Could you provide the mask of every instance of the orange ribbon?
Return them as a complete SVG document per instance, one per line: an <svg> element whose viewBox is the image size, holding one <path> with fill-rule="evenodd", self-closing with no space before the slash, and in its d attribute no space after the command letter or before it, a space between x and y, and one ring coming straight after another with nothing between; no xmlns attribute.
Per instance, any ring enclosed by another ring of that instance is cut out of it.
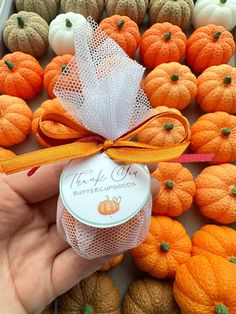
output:
<svg viewBox="0 0 236 314"><path fill-rule="evenodd" d="M47 113L42 116L39 122L39 136L41 135L43 140L48 140L58 145L58 141L66 144L35 151L0 161L0 166L4 173L10 174L24 170L42 166L51 163L77 158L87 157L103 151L113 160L124 163L156 163L156 162L172 160L177 158L183 154L189 144L187 140L189 133L189 128L187 122L184 117L171 112L158 113L153 116L136 128L114 141L104 139L82 128L80 124L73 119L63 115L51 113ZM173 117L181 122L185 130L185 135L182 142L168 147L159 147L130 140L158 117ZM69 133L55 133L45 128L44 121L51 121L60 123L70 128Z"/></svg>

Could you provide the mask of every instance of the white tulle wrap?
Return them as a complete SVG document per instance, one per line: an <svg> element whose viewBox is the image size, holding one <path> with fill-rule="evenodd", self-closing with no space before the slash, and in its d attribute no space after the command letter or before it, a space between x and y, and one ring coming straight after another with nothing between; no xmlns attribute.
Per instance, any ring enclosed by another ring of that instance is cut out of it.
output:
<svg viewBox="0 0 236 314"><path fill-rule="evenodd" d="M135 61L129 58L123 50L99 28L95 22L90 18L83 25L75 30L74 37L76 54L59 79L54 89L54 93L69 113L82 125L89 130L105 138L113 141L133 128L152 115L151 106L144 92L140 87L141 80L145 69ZM96 228L83 224L71 216L59 197L57 223L59 233L73 248L80 255L89 259L112 254L118 254L138 245L143 241L147 234L151 212L151 194L144 208L134 217L124 224L110 228Z"/></svg>

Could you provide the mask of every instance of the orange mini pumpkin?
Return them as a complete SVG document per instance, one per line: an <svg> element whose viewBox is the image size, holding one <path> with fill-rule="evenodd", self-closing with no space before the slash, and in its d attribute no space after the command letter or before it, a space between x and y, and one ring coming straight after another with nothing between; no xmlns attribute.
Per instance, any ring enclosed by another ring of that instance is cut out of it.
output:
<svg viewBox="0 0 236 314"><path fill-rule="evenodd" d="M139 30L138 25L128 17L127 16L113 15L113 16L103 19L99 25L102 30L110 37L120 45L123 50L127 53L129 57L133 57L139 45L140 40L141 38Z"/></svg>
<svg viewBox="0 0 236 314"><path fill-rule="evenodd" d="M117 256L109 262L103 265L100 269L100 271L107 271L114 267L118 265L122 262L124 258L124 254L121 254Z"/></svg>
<svg viewBox="0 0 236 314"><path fill-rule="evenodd" d="M11 158L16 156L15 153L9 150L5 149L1 147L0 148L0 159L6 159Z"/></svg>
<svg viewBox="0 0 236 314"><path fill-rule="evenodd" d="M101 215L110 215L114 214L119 211L119 206L120 208L119 201L116 199L118 198L115 198L111 200L110 201L108 196L106 196L107 199L101 202L98 207L98 210Z"/></svg>
<svg viewBox="0 0 236 314"><path fill-rule="evenodd" d="M69 54L65 54L67 55L58 56L52 59L52 60L46 67L44 71L44 86L48 93L51 98L55 98L55 96L53 90L56 83L61 74L65 69L66 67L73 57L73 56Z"/></svg>
<svg viewBox="0 0 236 314"><path fill-rule="evenodd" d="M195 181L196 185L196 193L195 200L202 214L219 222L225 224L236 222L236 166L231 164L224 164L222 165L217 165L208 167L203 170L198 176Z"/></svg>
<svg viewBox="0 0 236 314"><path fill-rule="evenodd" d="M191 256L191 252L192 246L191 241L184 228L180 223L168 217L161 216L159 217L152 217L148 234L144 242L137 247L131 250L131 253L136 263L140 269L148 273L152 276L158 278L174 277L178 266L186 262Z"/></svg>
<svg viewBox="0 0 236 314"><path fill-rule="evenodd" d="M221 112L216 112L214 113L209 113L202 116L192 125L191 132L192 133L191 140L191 148L194 152L199 153L214 153L215 155L212 161L215 164L231 162L236 160L236 117L227 113Z"/></svg>
<svg viewBox="0 0 236 314"><path fill-rule="evenodd" d="M141 39L140 46L140 54L143 62L146 67L153 69L158 65L162 63L174 62L178 62L182 60L185 54L186 46L186 36L179 27L171 24L171 23L166 22L164 23L155 23L152 27L145 31Z"/></svg>
<svg viewBox="0 0 236 314"><path fill-rule="evenodd" d="M205 112L210 112L223 111L232 114L236 114L236 68L229 65L224 64L217 66L213 66L207 69L199 76L197 80L198 86L198 91L196 99L201 108Z"/></svg>
<svg viewBox="0 0 236 314"><path fill-rule="evenodd" d="M64 115L67 117L71 117L70 116L65 109L58 100L59 99L55 98L53 99L49 99L43 102L40 107L35 110L33 117L32 126L32 130L40 144L46 147L50 146L39 136L38 131L38 125L40 117L45 113L54 113ZM57 122L49 121L44 121L44 127L49 130L50 130L59 134L72 133L74 133L74 131L68 127L65 126ZM90 132L81 127L81 137L85 137L92 134Z"/></svg>
<svg viewBox="0 0 236 314"><path fill-rule="evenodd" d="M159 192L153 201L153 213L158 214L172 216L177 216L191 207L196 190L195 185L192 174L187 168L183 166L179 163L174 163L160 162L156 170L152 174L153 177L157 179L160 183L160 188Z"/></svg>
<svg viewBox="0 0 236 314"><path fill-rule="evenodd" d="M148 74L145 80L144 85L144 90L150 101L153 107L155 107L163 105L171 108L175 108L181 110L188 106L194 99L197 93L197 80L195 76L187 66L174 62L170 63L165 63L158 66L152 71Z"/></svg>
<svg viewBox="0 0 236 314"><path fill-rule="evenodd" d="M231 262L236 264L236 231L232 228L227 227L223 226L211 225L205 225L198 231L193 235L192 240L192 255L205 255L203 256L217 255L222 257Z"/></svg>
<svg viewBox="0 0 236 314"><path fill-rule="evenodd" d="M32 113L29 107L24 100L16 97L5 95L1 95L0 98L0 146L11 146L15 144L19 144L25 140L27 135L29 134L31 129Z"/></svg>
<svg viewBox="0 0 236 314"><path fill-rule="evenodd" d="M43 86L43 70L39 63L35 58L30 55L20 52L15 52L10 54L5 55L0 61L0 94L4 94L17 97L24 99L29 99L33 98L36 94L40 92Z"/></svg>
<svg viewBox="0 0 236 314"><path fill-rule="evenodd" d="M229 62L235 51L235 43L232 34L226 30L223 26L210 24L206 26L201 27L194 31L192 35L188 38L187 45L186 56L187 64L196 72L201 72L210 66L223 64Z"/></svg>
<svg viewBox="0 0 236 314"><path fill-rule="evenodd" d="M236 314L236 266L226 261L222 257L214 256L194 256L188 260L186 264L180 266L177 271L174 286L174 295L177 302L181 309L182 314Z"/></svg>
<svg viewBox="0 0 236 314"><path fill-rule="evenodd" d="M137 139L139 142L153 145L162 147L171 145L182 142L185 138L189 140L191 136L190 126L188 120L183 116L175 112L172 116L171 113L166 116L161 116L156 118L137 134ZM180 116L180 119L177 117Z"/></svg>

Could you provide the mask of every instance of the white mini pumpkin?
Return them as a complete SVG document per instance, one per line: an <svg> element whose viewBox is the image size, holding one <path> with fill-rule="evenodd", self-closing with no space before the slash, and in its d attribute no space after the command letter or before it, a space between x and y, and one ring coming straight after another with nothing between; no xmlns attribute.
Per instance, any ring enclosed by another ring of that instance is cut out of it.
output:
<svg viewBox="0 0 236 314"><path fill-rule="evenodd" d="M227 30L231 31L235 27L236 23L236 0L197 0L194 8L192 20L194 27L197 28L210 24L223 25Z"/></svg>
<svg viewBox="0 0 236 314"><path fill-rule="evenodd" d="M72 12L68 12L68 13L58 15L51 23L49 29L49 44L52 49L56 54L56 55L60 55L69 54L74 55L75 51L74 44L73 32L75 27L82 25L86 20L85 17L80 14L77 14Z"/></svg>

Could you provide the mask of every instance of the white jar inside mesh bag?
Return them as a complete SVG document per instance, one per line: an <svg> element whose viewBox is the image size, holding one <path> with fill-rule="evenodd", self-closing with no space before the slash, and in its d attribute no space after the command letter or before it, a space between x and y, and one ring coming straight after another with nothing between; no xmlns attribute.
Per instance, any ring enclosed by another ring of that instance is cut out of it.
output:
<svg viewBox="0 0 236 314"><path fill-rule="evenodd" d="M78 254L85 258L90 259L107 255L116 254L123 252L136 246L142 242L145 238L148 230L151 211L152 200L150 190L150 175L146 166L134 164L130 165L125 165L116 163L109 158L106 154L103 153L84 160L74 160L70 162L63 172L60 182L60 197L58 203L57 226L60 234L72 247Z"/></svg>

